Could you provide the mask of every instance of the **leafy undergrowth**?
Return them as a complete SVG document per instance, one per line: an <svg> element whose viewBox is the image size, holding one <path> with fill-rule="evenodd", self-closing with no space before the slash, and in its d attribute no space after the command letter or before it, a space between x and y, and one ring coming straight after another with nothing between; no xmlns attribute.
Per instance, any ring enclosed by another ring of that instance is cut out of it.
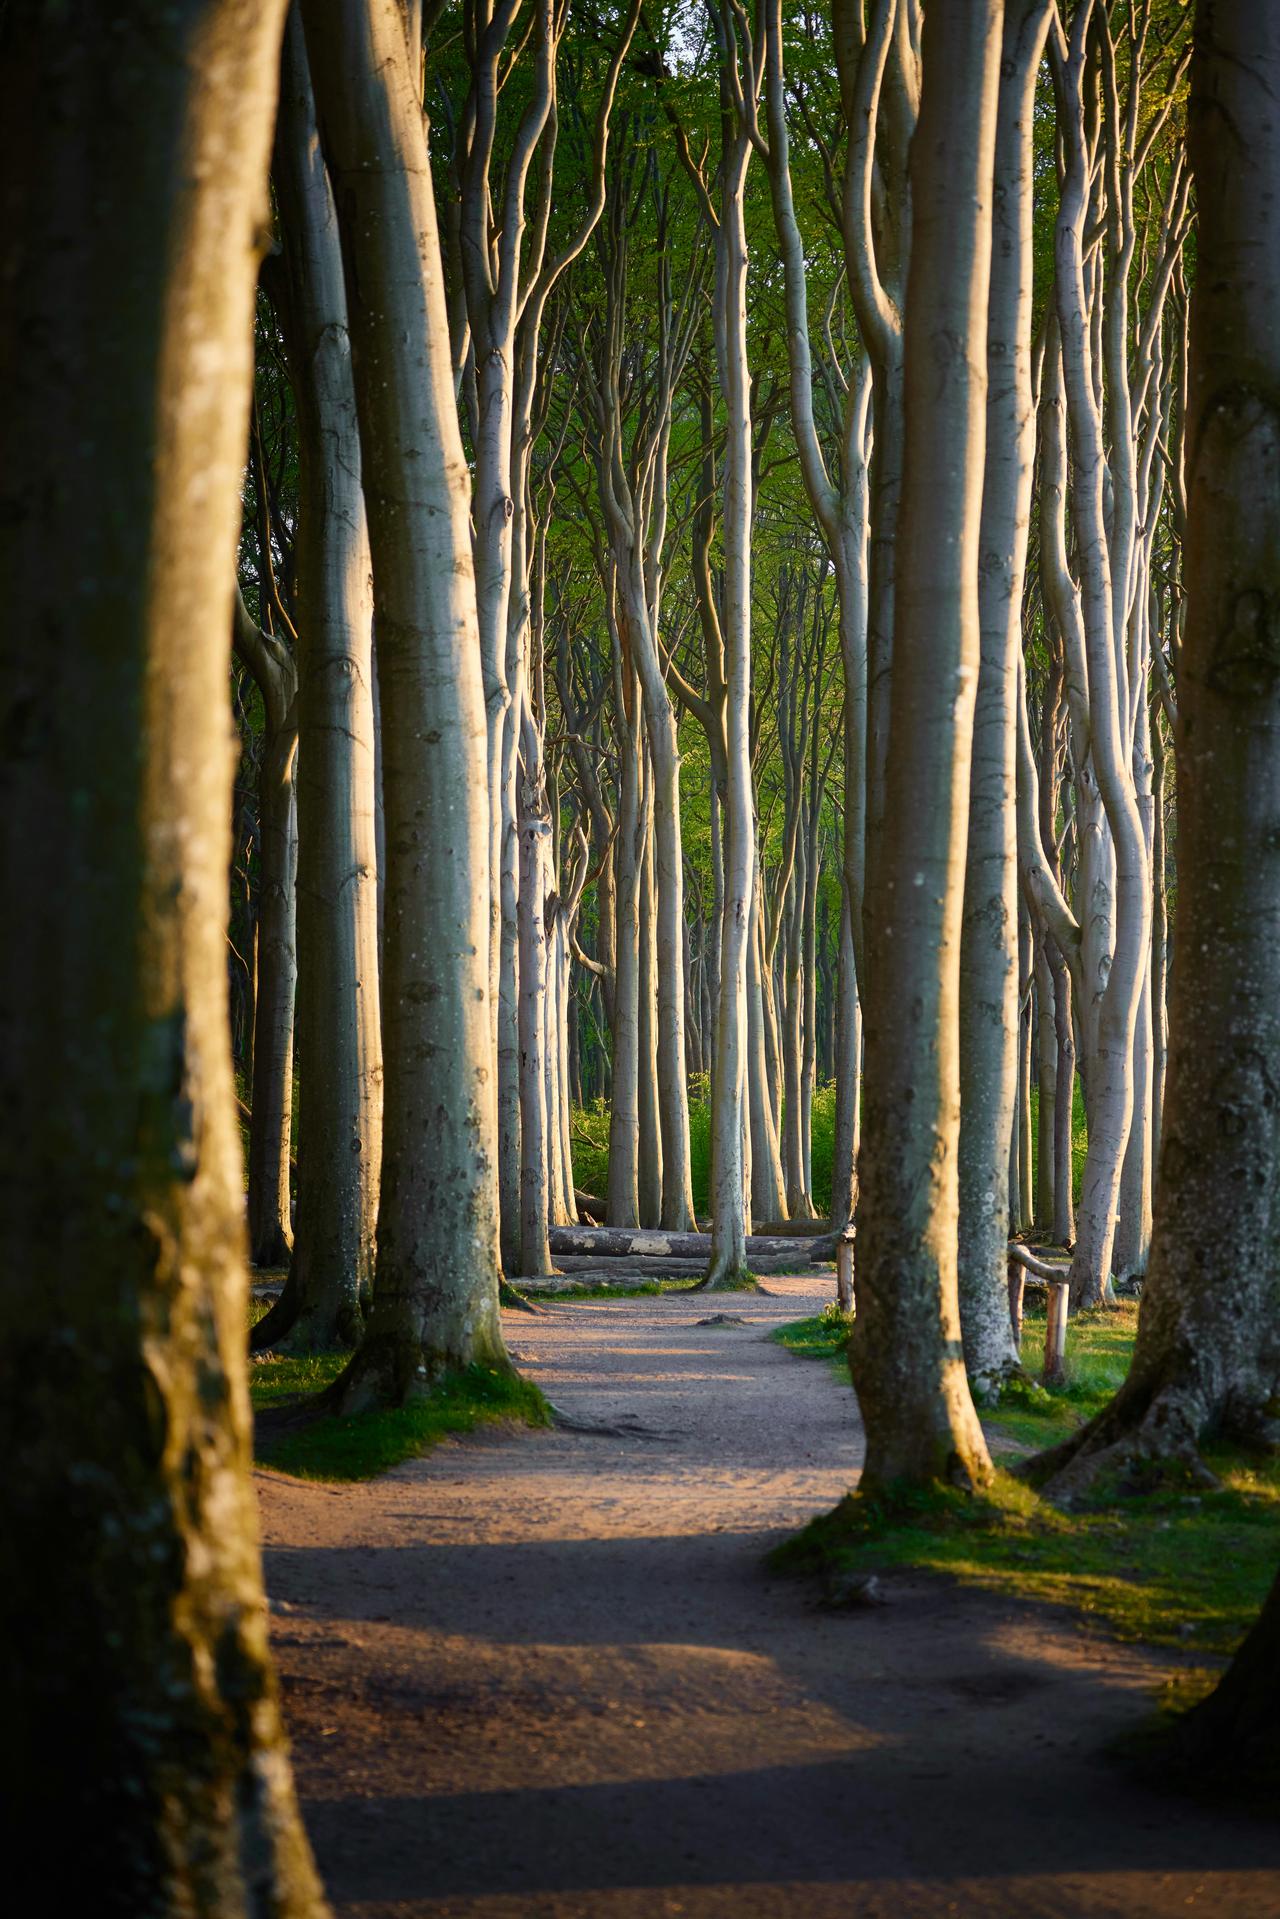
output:
<svg viewBox="0 0 1280 1919"><path fill-rule="evenodd" d="M531 1426L549 1426L552 1412L538 1388L514 1372L477 1366L444 1377L427 1396L402 1408L371 1411L345 1417L320 1412L309 1417L306 1402L333 1383L351 1356L344 1352L295 1357L267 1355L250 1365L250 1386L254 1412L270 1416L257 1422L254 1452L259 1463L300 1478L333 1481L368 1479L430 1449L447 1435L469 1432L483 1424L514 1420ZM296 1423L283 1417L292 1409L300 1415Z"/></svg>
<svg viewBox="0 0 1280 1919"><path fill-rule="evenodd" d="M1071 1607L1123 1637L1210 1654L1229 1653L1253 1621L1274 1576L1280 1525L1280 1462L1209 1449L1204 1458L1221 1482L1218 1491L1170 1480L1141 1493L1112 1484L1081 1508L1064 1513L1010 1473L1000 1470L990 1491L977 1497L957 1491L876 1501L852 1494L776 1551L774 1563L787 1570L835 1574L910 1567L936 1571L991 1590ZM1133 1341L1137 1308L1126 1303L1117 1310L1081 1314L1068 1323L1067 1386L1049 1391L1031 1384L1016 1386L995 1412L982 1415L989 1432L1009 1442L1001 1458L1010 1463L1062 1438L1107 1401L1124 1378ZM774 1336L796 1353L835 1360L843 1372L849 1325L830 1306L821 1317L779 1328ZM1024 1325L1023 1361L1037 1371L1043 1351L1044 1318Z"/></svg>
<svg viewBox="0 0 1280 1919"><path fill-rule="evenodd" d="M834 1301L828 1304L818 1316L787 1323L773 1330L770 1336L789 1350L803 1356L836 1361L843 1371L845 1364L845 1351L852 1328L852 1316L843 1314Z"/></svg>

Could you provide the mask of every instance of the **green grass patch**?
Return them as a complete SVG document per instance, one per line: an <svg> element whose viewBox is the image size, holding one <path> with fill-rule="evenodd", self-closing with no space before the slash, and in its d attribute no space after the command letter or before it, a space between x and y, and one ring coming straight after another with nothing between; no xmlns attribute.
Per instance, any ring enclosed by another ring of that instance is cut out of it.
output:
<svg viewBox="0 0 1280 1919"><path fill-rule="evenodd" d="M250 1392L255 1412L279 1415L294 1407L301 1415L297 1423L285 1423L278 1417L258 1424L254 1448L258 1463L300 1478L328 1481L352 1481L370 1478L430 1449L447 1435L471 1432L481 1425L511 1420L535 1427L552 1423L551 1409L539 1389L516 1373L477 1365L444 1377L429 1394L407 1406L341 1417L325 1413L306 1416L306 1402L334 1382L351 1356L344 1352L295 1357L267 1356L250 1364Z"/></svg>
<svg viewBox="0 0 1280 1919"><path fill-rule="evenodd" d="M1192 1493L1170 1488L1064 1513L1007 1473L999 1472L991 1489L978 1497L953 1490L883 1502L852 1495L775 1552L774 1563L786 1570L831 1574L900 1568L927 1569L1002 1594L1067 1606L1124 1638L1219 1655L1231 1652L1255 1617L1274 1576L1280 1509L1280 1463L1265 1468L1223 1455L1209 1460L1223 1482L1217 1493Z"/></svg>
<svg viewBox="0 0 1280 1919"><path fill-rule="evenodd" d="M951 1491L872 1501L853 1494L777 1550L774 1563L785 1569L829 1575L912 1567L936 1572L995 1591L1070 1607L1123 1637L1210 1654L1229 1654L1252 1622L1272 1581L1280 1542L1280 1462L1209 1450L1205 1459L1222 1483L1217 1491L1172 1481L1141 1494L1107 1487L1081 1509L1064 1513L1010 1473L998 1472L992 1490L978 1497ZM1126 1375L1136 1329L1137 1305L1126 1301L1119 1308L1079 1314L1068 1321L1066 1386L1048 1391L1028 1381L1009 1390L997 1411L982 1414L987 1430L1013 1443L1003 1457L1014 1462L1063 1438L1107 1403ZM843 1376L848 1327L832 1303L820 1316L778 1328L772 1336L796 1354L836 1362ZM1024 1322L1023 1359L1032 1373L1043 1363L1044 1312Z"/></svg>
<svg viewBox="0 0 1280 1919"><path fill-rule="evenodd" d="M1029 1309L1023 1321L1022 1361L1029 1377L1007 1388L997 1408L982 1413L985 1423L1029 1452L1058 1442L1107 1404L1126 1378L1136 1334L1138 1302L1125 1300L1116 1307L1077 1313L1067 1322L1066 1385L1047 1390L1036 1383L1043 1369L1046 1317L1042 1303Z"/></svg>
<svg viewBox="0 0 1280 1919"><path fill-rule="evenodd" d="M805 1357L835 1361L843 1372L846 1368L846 1350L853 1324L852 1315L843 1314L835 1301L828 1303L818 1316L784 1324L771 1332L770 1337L791 1351Z"/></svg>

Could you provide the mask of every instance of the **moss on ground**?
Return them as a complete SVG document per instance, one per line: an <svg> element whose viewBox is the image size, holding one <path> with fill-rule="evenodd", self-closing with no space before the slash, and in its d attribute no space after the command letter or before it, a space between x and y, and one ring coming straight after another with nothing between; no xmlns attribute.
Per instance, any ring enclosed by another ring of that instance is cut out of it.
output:
<svg viewBox="0 0 1280 1919"><path fill-rule="evenodd" d="M484 1424L513 1420L533 1427L552 1424L551 1408L538 1388L512 1371L476 1366L445 1376L422 1398L402 1408L369 1411L348 1417L313 1410L308 1404L334 1382L351 1356L346 1351L295 1357L268 1354L250 1361L250 1390L255 1413L259 1414L255 1434L256 1462L303 1479L350 1481L368 1479L426 1451L448 1435L469 1432Z"/></svg>
<svg viewBox="0 0 1280 1919"><path fill-rule="evenodd" d="M528 1297L540 1304L605 1299L622 1299L658 1296L672 1293L693 1292L696 1283L685 1275L677 1278L636 1281L631 1284L602 1284L576 1286L570 1291L542 1291L532 1286L528 1288Z"/></svg>
<svg viewBox="0 0 1280 1919"><path fill-rule="evenodd" d="M1208 1654L1229 1654L1254 1618L1274 1576L1280 1525L1280 1464L1212 1448L1204 1456L1221 1481L1215 1492L1170 1480L1141 1494L1112 1485L1083 1508L1064 1513L1006 1470L998 1472L991 1490L977 1497L956 1491L873 1500L852 1494L776 1551L774 1562L783 1569L829 1574L910 1567L939 1572L988 1589L1069 1607L1123 1637ZM1050 1392L1033 1385L1017 1386L983 1422L991 1436L1008 1442L1000 1458L1013 1463L1062 1438L1108 1400L1125 1375L1136 1326L1136 1308L1126 1304L1119 1309L1079 1315L1068 1324L1067 1386ZM782 1327L773 1335L792 1351L845 1366L846 1327L830 1307L823 1316ZM1024 1326L1024 1358L1034 1370L1043 1351L1044 1318Z"/></svg>

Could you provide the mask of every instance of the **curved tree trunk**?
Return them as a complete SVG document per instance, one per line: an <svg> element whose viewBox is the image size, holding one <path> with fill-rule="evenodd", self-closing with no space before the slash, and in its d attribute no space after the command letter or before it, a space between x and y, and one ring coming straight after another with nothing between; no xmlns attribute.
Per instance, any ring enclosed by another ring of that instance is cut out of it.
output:
<svg viewBox="0 0 1280 1919"><path fill-rule="evenodd" d="M287 23L274 174L288 276L288 297L282 304L299 430L300 496L297 559L299 709L298 810L299 1023L305 1052L299 1090L297 1223L291 1272L283 1297L254 1329L254 1344L317 1350L357 1342L372 1288L381 1146L381 1050L378 964L370 564L337 218L319 145L301 20L295 8Z"/></svg>
<svg viewBox="0 0 1280 1919"><path fill-rule="evenodd" d="M1280 1053L1280 840L1280 657L1273 612L1280 595L1280 343L1274 323L1280 296L1280 235L1273 187L1280 165L1280 15L1245 0L1202 0L1198 16L1189 135L1200 213L1198 275L1193 295L1187 424L1186 628L1181 653L1176 744L1179 805L1178 945L1171 1008L1168 1077L1151 1256L1131 1371L1117 1398L1081 1432L1037 1462L1057 1492L1070 1496L1102 1470L1133 1460L1198 1467L1198 1443L1210 1431L1275 1442L1274 1400L1280 1373L1280 1098L1275 1065Z"/></svg>
<svg viewBox="0 0 1280 1919"><path fill-rule="evenodd" d="M227 684L257 246L267 215L266 175L283 7L254 0L182 0L164 9L89 9L73 23L47 7L9 9L0 71L1 249L10 277L0 315L5 512L0 521L6 739L5 897L24 902L22 937L3 943L5 1121L29 1157L5 1162L0 1344L10 1477L0 1552L9 1829L34 1838L55 1804L71 1813L75 1836L14 1853L9 1884L21 1910L215 1914L258 1912L317 1919L326 1911L295 1802L270 1666L252 1487L244 1346L247 1282L228 1027L226 929L232 783Z"/></svg>
<svg viewBox="0 0 1280 1919"><path fill-rule="evenodd" d="M489 971L489 822L485 716L470 543L468 478L458 425L426 133L399 0L306 0L307 46L342 236L373 563L382 708L387 856L383 1024L385 1072L384 1152L374 1296L364 1340L334 1393L347 1409L414 1397L445 1371L475 1362L506 1364L498 1311L497 1127Z"/></svg>
<svg viewBox="0 0 1280 1919"><path fill-rule="evenodd" d="M907 452L901 511L885 822L868 889L871 960L866 1003L866 1115L859 1204L858 1310L849 1357L868 1435L863 1487L985 1480L991 1468L961 1362L956 1269L959 1115L958 999L966 818L979 635L977 584L985 422L985 344L990 257L992 172L1002 13L999 0L975 0L972 6L929 10L924 27L922 106L912 157L913 242L905 315Z"/></svg>

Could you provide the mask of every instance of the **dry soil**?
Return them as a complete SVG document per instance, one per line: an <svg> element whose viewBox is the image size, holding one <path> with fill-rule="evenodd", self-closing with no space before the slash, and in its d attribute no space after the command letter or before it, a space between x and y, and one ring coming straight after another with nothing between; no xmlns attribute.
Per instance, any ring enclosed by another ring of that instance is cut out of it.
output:
<svg viewBox="0 0 1280 1919"><path fill-rule="evenodd" d="M929 1915L1280 1915L1280 1828L1151 1794L1102 1756L1109 1739L1141 1718L1166 1667L1159 1655L1117 1644L1053 1611L915 1578L889 1583L884 1607L837 1613L819 1609L810 1586L765 1572L766 1548L835 1500L856 1478L862 1446L854 1396L829 1367L795 1358L766 1337L771 1326L819 1310L831 1281L773 1279L764 1296L680 1296L554 1304L543 1318L507 1316L509 1344L574 1430L493 1430L446 1446L370 1484L330 1488L259 1475L274 1637L308 1825L335 1908L344 1918L591 1919L814 1919ZM699 1326L718 1311L745 1323Z"/></svg>

